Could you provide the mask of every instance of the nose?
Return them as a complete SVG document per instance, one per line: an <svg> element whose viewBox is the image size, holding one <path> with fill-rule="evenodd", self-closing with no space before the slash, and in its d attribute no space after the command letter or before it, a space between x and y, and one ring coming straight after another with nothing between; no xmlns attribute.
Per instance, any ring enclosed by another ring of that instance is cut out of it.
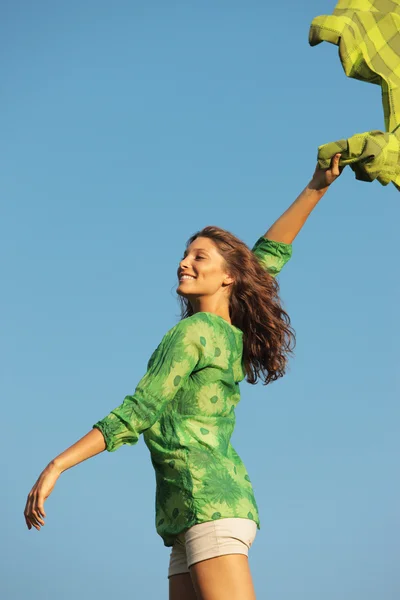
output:
<svg viewBox="0 0 400 600"><path fill-rule="evenodd" d="M183 271L185 270L186 262L185 264L185 259L182 259L179 263L179 264L178 268L177 273L179 277L179 271Z"/></svg>
<svg viewBox="0 0 400 600"><path fill-rule="evenodd" d="M188 266L188 263L185 261L187 261L187 257L186 257L182 259L179 264L179 268L180 268L184 269L183 268Z"/></svg>

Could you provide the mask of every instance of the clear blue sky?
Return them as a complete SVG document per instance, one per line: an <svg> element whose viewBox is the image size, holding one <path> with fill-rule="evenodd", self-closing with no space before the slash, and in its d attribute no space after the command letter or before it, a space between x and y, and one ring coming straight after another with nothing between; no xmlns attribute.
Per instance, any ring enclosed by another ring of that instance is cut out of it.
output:
<svg viewBox="0 0 400 600"><path fill-rule="evenodd" d="M334 10L334 1L243 2L90 0L5 2L0 26L2 89L0 101L1 139L1 366L2 427L0 460L2 468L0 594L5 600L78 600L126 597L167 598L169 553L154 528L155 476L143 438L137 445L95 457L62 475L46 505L48 520L41 532L26 529L23 514L26 497L41 470L133 391L162 336L179 318L175 271L188 236L209 223L227 228L251 246L295 198L311 177L319 144L384 126L379 87L345 78L334 45L308 46L308 28L313 17ZM400 196L394 186L357 182L349 168L322 201L295 242L293 258L280 276L281 295L297 333L297 350L288 375L269 386L242 384L233 443L249 470L259 506L262 525L249 556L258 599L283 600L396 600L400 595L399 372L399 248Z"/></svg>

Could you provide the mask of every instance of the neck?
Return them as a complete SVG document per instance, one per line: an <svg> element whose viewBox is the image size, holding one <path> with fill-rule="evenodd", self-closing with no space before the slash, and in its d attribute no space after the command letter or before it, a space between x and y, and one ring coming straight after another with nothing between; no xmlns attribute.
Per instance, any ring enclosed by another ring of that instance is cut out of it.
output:
<svg viewBox="0 0 400 600"><path fill-rule="evenodd" d="M209 298L201 298L196 300L191 301L191 305L195 315L197 312L207 312L215 314L223 318L231 325L231 320L229 312L229 305L225 304L218 303Z"/></svg>

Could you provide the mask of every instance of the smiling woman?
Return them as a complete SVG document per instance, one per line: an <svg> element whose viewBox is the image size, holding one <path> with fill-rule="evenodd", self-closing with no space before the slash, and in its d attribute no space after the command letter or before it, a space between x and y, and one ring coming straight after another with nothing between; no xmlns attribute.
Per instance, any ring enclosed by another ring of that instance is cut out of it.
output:
<svg viewBox="0 0 400 600"><path fill-rule="evenodd" d="M244 360L249 382L256 383L258 372L264 372L268 382L283 375L294 337L290 325L289 317L281 307L278 294L279 286L272 273L277 274L291 256L291 245L276 241L260 237L252 250L232 234L216 226L209 226L193 235L188 242L188 247L178 269L179 283L177 290L182 306L182 317L186 318L198 312L216 314L239 329L244 335ZM251 367L255 367L254 374Z"/></svg>
<svg viewBox="0 0 400 600"><path fill-rule="evenodd" d="M235 423L235 409L240 399L239 383L244 379L253 384L261 377L265 385L283 376L294 344L294 337L289 318L280 303L278 284L275 277L291 257L291 244L313 209L339 174L338 157L334 157L328 170L316 169L312 180L292 205L256 243L252 250L232 234L218 227L206 227L191 237L178 269L179 284L177 291L182 310L181 320L166 333L148 361L147 371L137 385L133 395L126 396L122 404L93 426L92 431L49 463L29 493L24 513L27 526L39 530L44 524L44 502L51 492L60 474L71 467L105 450L113 452L123 445L135 445L142 433L149 451L156 476L156 528L165 545L171 549L168 576L170 580L170 600L192 599L211 600L253 600L255 596L248 561L248 553L260 524L259 512L248 470L230 442Z"/></svg>

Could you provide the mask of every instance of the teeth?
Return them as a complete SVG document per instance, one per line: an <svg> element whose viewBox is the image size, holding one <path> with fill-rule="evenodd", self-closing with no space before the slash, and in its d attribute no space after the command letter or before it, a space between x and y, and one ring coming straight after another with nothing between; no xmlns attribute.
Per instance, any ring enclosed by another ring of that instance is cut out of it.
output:
<svg viewBox="0 0 400 600"><path fill-rule="evenodd" d="M195 279L194 277L185 275L183 277L182 275L180 279L182 280L187 279Z"/></svg>

